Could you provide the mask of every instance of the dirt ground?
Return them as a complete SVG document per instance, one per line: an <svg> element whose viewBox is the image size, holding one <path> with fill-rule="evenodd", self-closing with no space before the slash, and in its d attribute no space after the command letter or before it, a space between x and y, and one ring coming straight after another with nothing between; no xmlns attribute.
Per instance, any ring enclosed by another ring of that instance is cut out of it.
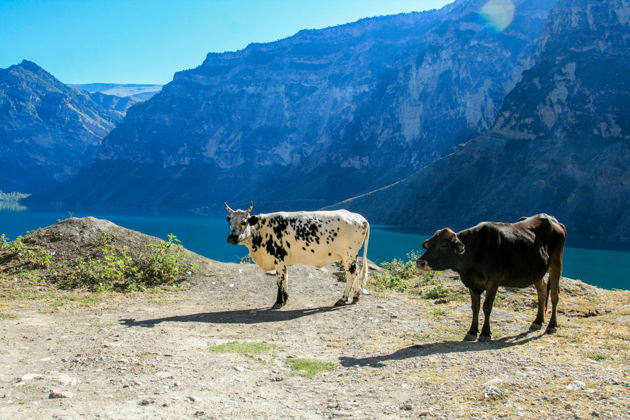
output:
<svg viewBox="0 0 630 420"><path fill-rule="evenodd" d="M630 409L630 293L607 292L565 279L557 335L526 331L534 317L533 294L503 292L493 313L493 342L462 342L470 321L469 302L462 298L439 304L410 294L372 293L355 305L333 307L344 289L328 269L292 267L289 272L289 303L283 310L269 310L276 296L274 279L252 264L224 264L206 260L185 289L127 293L52 292L41 287L0 298L0 419L89 419L280 418L313 419L342 417L367 419L428 418L510 418L553 419L629 418ZM336 368L309 378L295 374L286 362L292 358L306 358L335 363ZM254 354L228 353L210 350L212 346L234 341L272 343L272 350ZM455 280L449 280L449 287L460 287ZM3 282L19 281L4 277Z"/></svg>

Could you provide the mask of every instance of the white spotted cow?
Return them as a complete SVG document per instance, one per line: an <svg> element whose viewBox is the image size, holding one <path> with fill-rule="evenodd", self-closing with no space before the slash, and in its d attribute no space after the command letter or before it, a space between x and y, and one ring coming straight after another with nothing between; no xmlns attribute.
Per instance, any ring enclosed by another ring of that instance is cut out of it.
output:
<svg viewBox="0 0 630 420"><path fill-rule="evenodd" d="M368 222L363 216L346 210L303 212L280 212L265 214L251 215L253 202L247 210L233 210L225 203L228 213L227 219L230 226L230 234L226 240L231 244L239 244L247 247L254 262L265 271L275 270L278 290L277 298L273 308L278 309L285 305L288 298L287 275L287 267L294 265L307 265L320 268L332 262L342 262L346 276L346 286L342 297L336 302L336 306L346 305L350 294L354 292L352 303L356 303L367 280L367 252L370 230ZM364 244L363 263L360 275L357 271L358 252Z"/></svg>

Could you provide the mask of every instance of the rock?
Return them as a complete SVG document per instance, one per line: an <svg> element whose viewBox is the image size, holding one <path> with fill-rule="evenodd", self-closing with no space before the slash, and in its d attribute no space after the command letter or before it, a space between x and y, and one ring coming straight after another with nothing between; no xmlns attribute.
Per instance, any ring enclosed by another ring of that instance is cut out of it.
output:
<svg viewBox="0 0 630 420"><path fill-rule="evenodd" d="M26 382L35 379L44 379L45 377L45 375L37 373L30 373L24 375L18 379L18 382Z"/></svg>
<svg viewBox="0 0 630 420"><path fill-rule="evenodd" d="M71 392L50 390L48 398L51 399L70 398L71 398L75 395Z"/></svg>
<svg viewBox="0 0 630 420"><path fill-rule="evenodd" d="M164 371L160 371L155 374L156 377L160 379L172 379L173 377L173 376L170 372Z"/></svg>
<svg viewBox="0 0 630 420"><path fill-rule="evenodd" d="M574 391L585 388L586 384L583 382L578 380L574 380L574 381L567 385L566 388L566 389Z"/></svg>
<svg viewBox="0 0 630 420"><path fill-rule="evenodd" d="M190 396L186 397L186 399L191 402L199 402L203 401L202 399L196 396Z"/></svg>
<svg viewBox="0 0 630 420"><path fill-rule="evenodd" d="M499 396L502 394L501 390L493 385L489 385L484 389L483 394L484 398L487 399Z"/></svg>
<svg viewBox="0 0 630 420"><path fill-rule="evenodd" d="M142 399L139 403L139 405L146 406L154 403L154 400L146 398L144 399Z"/></svg>
<svg viewBox="0 0 630 420"><path fill-rule="evenodd" d="M407 403L403 404L402 404L400 408L402 410L408 411L412 411L413 410L413 406L411 404Z"/></svg>
<svg viewBox="0 0 630 420"><path fill-rule="evenodd" d="M75 386L78 382L76 378L70 377L69 375L61 373L59 373L46 378L61 385L68 386Z"/></svg>

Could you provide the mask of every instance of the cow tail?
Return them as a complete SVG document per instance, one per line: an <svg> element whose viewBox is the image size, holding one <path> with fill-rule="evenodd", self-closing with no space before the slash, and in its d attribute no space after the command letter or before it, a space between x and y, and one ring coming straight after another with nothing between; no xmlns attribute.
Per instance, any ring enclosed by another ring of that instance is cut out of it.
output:
<svg viewBox="0 0 630 420"><path fill-rule="evenodd" d="M363 262L361 272L361 287L363 293L367 293L368 271L368 262L367 258L368 246L370 234L370 226L368 222L367 227L367 231L364 239L364 243Z"/></svg>

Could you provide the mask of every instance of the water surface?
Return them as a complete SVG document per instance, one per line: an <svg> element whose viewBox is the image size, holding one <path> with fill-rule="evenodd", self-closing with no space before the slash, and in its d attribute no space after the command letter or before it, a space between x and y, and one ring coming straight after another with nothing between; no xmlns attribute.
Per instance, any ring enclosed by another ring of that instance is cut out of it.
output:
<svg viewBox="0 0 630 420"><path fill-rule="evenodd" d="M77 217L92 216L109 220L121 226L165 239L168 233L173 233L178 237L186 248L212 259L227 262L235 262L248 253L245 247L227 244L226 240L229 230L225 216L211 216L207 217L186 215L179 216L94 214L77 213L72 215ZM630 252L577 248L567 247L565 251L563 276L582 280L590 284L609 289L617 288L630 290ZM368 257L377 262L406 257L409 252L421 250L421 244L428 236L411 229L387 226L372 226L371 236L368 251ZM69 217L68 212L18 211L0 211L0 233L5 233L12 239L29 231L50 225Z"/></svg>

